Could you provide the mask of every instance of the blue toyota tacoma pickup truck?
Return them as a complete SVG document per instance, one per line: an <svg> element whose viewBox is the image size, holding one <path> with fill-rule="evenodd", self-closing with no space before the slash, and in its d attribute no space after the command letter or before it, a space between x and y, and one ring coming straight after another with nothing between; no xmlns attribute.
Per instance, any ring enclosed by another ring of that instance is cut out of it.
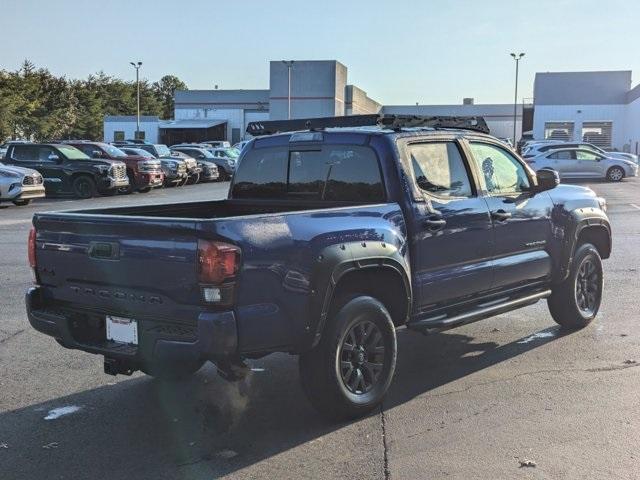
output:
<svg viewBox="0 0 640 480"><path fill-rule="evenodd" d="M604 201L587 188L560 184L554 171L533 172L514 152L489 134L483 119L380 116L350 117L250 124L248 131L259 136L244 149L226 200L43 213L35 214L29 240L29 260L37 283L26 292L28 319L34 328L55 338L62 346L104 356L106 374L130 373L138 369L156 377L177 378L194 373L207 361L215 362L221 375L233 381L247 373L245 360L283 351L299 356L301 385L312 404L321 412L337 418L357 418L380 404L393 378L396 360L396 329L402 326L423 333L441 331L547 299L551 317L564 328L585 328L598 313L603 289L602 262L611 253L611 230Z"/></svg>

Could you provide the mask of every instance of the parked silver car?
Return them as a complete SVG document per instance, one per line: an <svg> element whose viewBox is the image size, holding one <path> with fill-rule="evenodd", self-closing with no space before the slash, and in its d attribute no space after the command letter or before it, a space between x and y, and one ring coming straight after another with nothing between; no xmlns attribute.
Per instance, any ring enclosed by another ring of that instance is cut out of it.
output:
<svg viewBox="0 0 640 480"><path fill-rule="evenodd" d="M630 160L615 158L583 148L562 148L548 151L532 158L525 158L525 160L534 170L549 169L557 171L561 179L566 178L605 178L610 181L618 182L627 177L634 177L638 175L638 164Z"/></svg>
<svg viewBox="0 0 640 480"><path fill-rule="evenodd" d="M19 206L28 205L33 198L41 198L45 196L45 191L43 179L40 173L34 170L22 167L8 166L0 163L0 201L10 201Z"/></svg>
<svg viewBox="0 0 640 480"><path fill-rule="evenodd" d="M630 153L622 152L608 152L597 146L589 143L560 142L554 141L551 143L545 143L539 142L530 144L528 147L523 147L523 151L522 155L525 159L537 156L549 151L564 148L575 148L584 149L598 153L609 158L616 158L625 160L629 160L638 164L638 156Z"/></svg>

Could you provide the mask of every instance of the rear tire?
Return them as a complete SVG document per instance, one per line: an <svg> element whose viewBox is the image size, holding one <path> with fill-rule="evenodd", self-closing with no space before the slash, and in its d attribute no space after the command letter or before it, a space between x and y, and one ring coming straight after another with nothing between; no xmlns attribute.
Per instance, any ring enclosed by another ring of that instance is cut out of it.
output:
<svg viewBox="0 0 640 480"><path fill-rule="evenodd" d="M552 294L547 301L550 312L554 320L564 329L578 329L586 327L596 316L600 307L603 289L603 274L602 263L599 253L593 244L585 243L578 246L575 252L568 277L561 283L554 287Z"/></svg>
<svg viewBox="0 0 640 480"><path fill-rule="evenodd" d="M616 166L612 166L614 167L609 168L606 175L607 175L607 180L611 182L617 182L621 181L624 177L625 176L624 171L621 167Z"/></svg>
<svg viewBox="0 0 640 480"><path fill-rule="evenodd" d="M334 312L325 328L319 344L311 351L303 353L299 359L300 376L304 392L313 406L324 416L338 420L343 420L361 417L380 405L391 383L395 369L397 350L395 330L390 314L382 303L370 296L356 296L337 302Z"/></svg>
<svg viewBox="0 0 640 480"><path fill-rule="evenodd" d="M73 181L72 186L73 192L76 198L83 199L87 199L91 198L95 196L97 190L95 181L90 177L85 175L81 175L76 177Z"/></svg>

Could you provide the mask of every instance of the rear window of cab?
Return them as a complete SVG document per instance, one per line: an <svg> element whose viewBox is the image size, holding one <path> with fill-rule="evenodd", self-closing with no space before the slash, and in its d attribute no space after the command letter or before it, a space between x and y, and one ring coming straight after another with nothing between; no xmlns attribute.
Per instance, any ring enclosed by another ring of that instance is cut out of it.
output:
<svg viewBox="0 0 640 480"><path fill-rule="evenodd" d="M378 203L386 201L378 158L373 150L368 147L349 145L323 145L316 148L295 149L283 146L251 149L242 159L234 176L232 191L233 198L274 198Z"/></svg>

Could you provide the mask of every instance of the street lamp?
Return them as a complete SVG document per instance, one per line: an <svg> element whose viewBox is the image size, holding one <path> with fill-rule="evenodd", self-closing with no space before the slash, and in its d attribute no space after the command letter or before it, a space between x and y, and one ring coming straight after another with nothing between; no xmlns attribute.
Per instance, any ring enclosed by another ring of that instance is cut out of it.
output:
<svg viewBox="0 0 640 480"><path fill-rule="evenodd" d="M291 119L291 72L294 62L293 60L287 61L283 60L282 62L287 66L288 72L288 119Z"/></svg>
<svg viewBox="0 0 640 480"><path fill-rule="evenodd" d="M139 74L139 70L143 62L137 61L139 62L129 62L135 68L136 72L137 97L137 109L136 128L136 132L135 137L137 141L139 139L140 125L140 91Z"/></svg>
<svg viewBox="0 0 640 480"><path fill-rule="evenodd" d="M513 140L514 148L516 145L516 130L517 114L518 92L517 94L518 86L518 80L519 62L521 58L525 56L525 53L520 53L517 55L514 53L509 54L512 56L516 63L515 80L514 108L513 117Z"/></svg>

